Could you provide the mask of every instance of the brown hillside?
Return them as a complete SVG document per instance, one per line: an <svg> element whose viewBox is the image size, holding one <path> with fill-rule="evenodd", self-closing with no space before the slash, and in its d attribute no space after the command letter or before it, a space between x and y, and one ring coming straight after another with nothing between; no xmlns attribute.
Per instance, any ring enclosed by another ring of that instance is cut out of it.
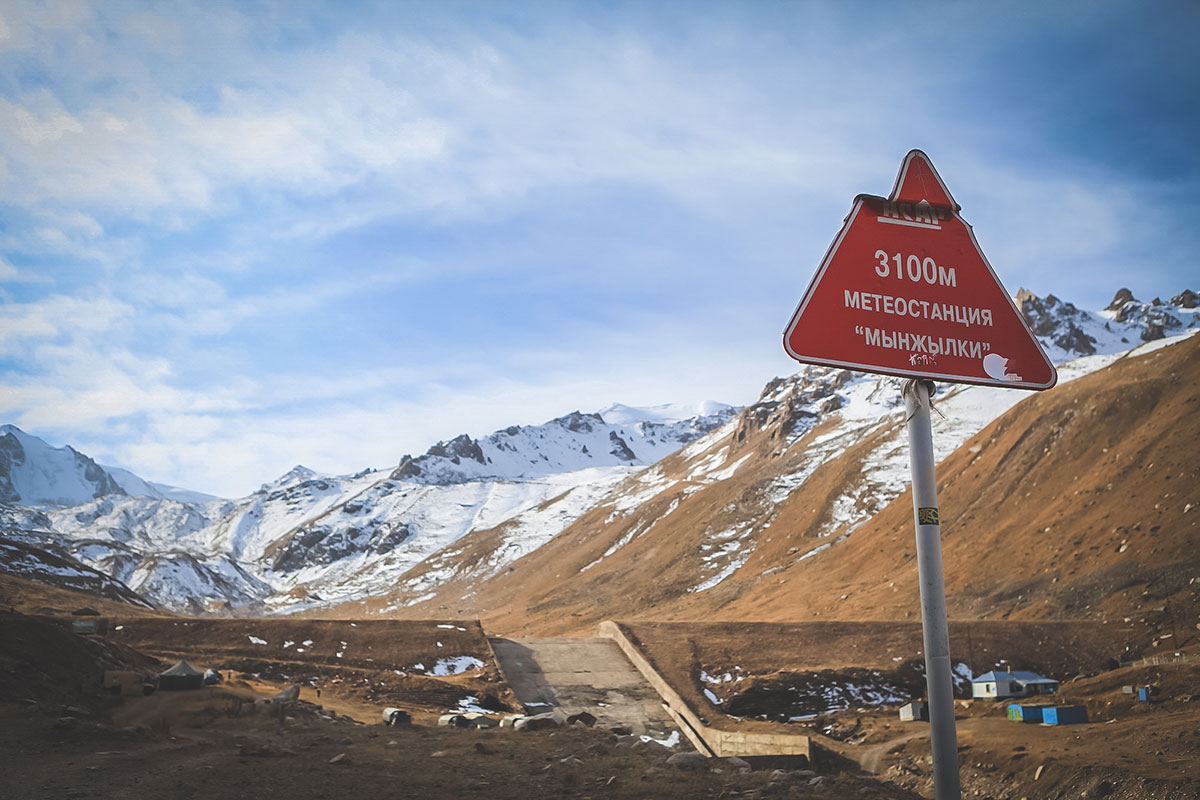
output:
<svg viewBox="0 0 1200 800"><path fill-rule="evenodd" d="M946 582L950 615L961 618L1130 620L1146 626L1147 640L1174 633L1176 647L1193 642L1200 604L1200 553L1197 549L1197 526L1200 521L1200 468L1194 454L1200 438L1200 340L1194 339L1113 365L1051 391L1030 396L951 455L938 468ZM842 619L907 616L918 608L911 496L906 492L842 544L787 572L789 583L730 604L719 616L781 618L797 611Z"/></svg>
<svg viewBox="0 0 1200 800"><path fill-rule="evenodd" d="M865 460L902 426L901 415L845 432L829 414L804 435L794 435L796 403L786 398L748 408L731 434L676 453L620 487L624 498L599 505L546 545L486 582L449 580L433 599L388 613L399 616L463 615L480 617L495 632L585 632L602 619L803 621L817 619L919 619L911 502L906 492L857 529L837 522L831 507L867 480ZM1195 460L1200 340L1194 339L1146 354L1122 359L1104 370L1025 399L938 465L949 611L956 618L1113 620L1143 625L1135 649L1170 633L1163 646L1189 643L1197 621L1200 563L1196 549L1196 523L1200 518L1200 475ZM397 599L385 597L338 609L338 613L376 613ZM779 503L776 488L797 475L808 476ZM722 546L745 560L711 560ZM733 570L713 586L714 563ZM454 547L482 546L491 531Z"/></svg>
<svg viewBox="0 0 1200 800"><path fill-rule="evenodd" d="M0 610L13 611L23 614L54 616L67 615L80 608L89 607L106 616L174 616L169 612L159 609L153 609L111 599L87 592L53 586L16 575L0 573Z"/></svg>

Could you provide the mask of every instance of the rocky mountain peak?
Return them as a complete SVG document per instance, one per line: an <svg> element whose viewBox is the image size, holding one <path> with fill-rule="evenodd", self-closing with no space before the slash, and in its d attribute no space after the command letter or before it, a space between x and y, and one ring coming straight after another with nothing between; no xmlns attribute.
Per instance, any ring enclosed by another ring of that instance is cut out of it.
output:
<svg viewBox="0 0 1200 800"><path fill-rule="evenodd" d="M0 426L0 502L17 503L28 506L73 505L108 495L126 495L125 490L99 465L89 457L71 447L54 448L38 437L30 435L13 425Z"/></svg>
<svg viewBox="0 0 1200 800"><path fill-rule="evenodd" d="M482 464L486 463L482 450L478 442L464 433L447 442L439 442L427 450L427 456L444 458L457 465L464 459L469 459Z"/></svg>
<svg viewBox="0 0 1200 800"><path fill-rule="evenodd" d="M1171 299L1172 304L1184 309L1195 309L1200 303L1200 297L1195 292L1186 289Z"/></svg>
<svg viewBox="0 0 1200 800"><path fill-rule="evenodd" d="M1138 342L1151 341L1200 325L1200 316L1196 309L1196 294L1187 289L1167 303L1158 298L1150 302L1139 301L1128 288L1122 288L1115 295L1111 303L1099 313L1085 311L1050 294L1043 298L1023 288L1015 296L1016 304L1028 325L1044 346L1053 361L1060 362L1081 356L1115 352L1129 347Z"/></svg>
<svg viewBox="0 0 1200 800"><path fill-rule="evenodd" d="M1118 311L1126 304L1130 302L1137 302L1132 293L1128 288L1120 288L1117 292L1112 300L1105 310L1110 311ZM1024 292L1023 288L1021 291Z"/></svg>
<svg viewBox="0 0 1200 800"><path fill-rule="evenodd" d="M807 365L794 375L787 378L775 378L766 385L758 401L742 411L734 436L734 442L742 443L758 431L771 430L771 437L779 437L785 442L791 441L811 429L822 416L842 408L845 400L838 392L856 377L850 370Z"/></svg>
<svg viewBox="0 0 1200 800"><path fill-rule="evenodd" d="M1169 334L1190 326L1182 317L1197 306L1197 295L1190 290L1185 290L1173 298L1169 305L1157 297L1148 303L1137 300L1128 289L1120 289L1105 311L1112 313L1113 322L1137 325L1141 328L1141 339L1146 342L1160 339ZM1191 313L1191 325L1195 324L1195 315Z"/></svg>
<svg viewBox="0 0 1200 800"><path fill-rule="evenodd" d="M597 424L603 425L604 421L601 415L596 413L584 414L577 410L569 414L552 421L553 422L561 425L568 430L574 432L592 432Z"/></svg>
<svg viewBox="0 0 1200 800"><path fill-rule="evenodd" d="M1070 303L1062 301L1050 293L1043 299L1022 287L1015 297L1016 304L1030 329L1040 338L1050 341L1064 351L1079 355L1091 355L1096 353L1097 339L1084 331L1083 324L1088 315Z"/></svg>

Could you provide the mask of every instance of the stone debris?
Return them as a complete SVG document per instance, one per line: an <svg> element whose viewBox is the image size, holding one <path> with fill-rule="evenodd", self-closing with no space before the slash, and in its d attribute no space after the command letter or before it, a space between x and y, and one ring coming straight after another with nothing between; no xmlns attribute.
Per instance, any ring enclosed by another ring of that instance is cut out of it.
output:
<svg viewBox="0 0 1200 800"><path fill-rule="evenodd" d="M707 770L710 766L708 757L698 752L684 752L682 753L674 753L666 760L666 764L682 770Z"/></svg>
<svg viewBox="0 0 1200 800"><path fill-rule="evenodd" d="M328 764L346 765L350 765L350 757L344 752L334 756L329 760Z"/></svg>
<svg viewBox="0 0 1200 800"><path fill-rule="evenodd" d="M412 723L412 717L410 713L398 708L391 707L383 708L382 717L383 724L390 726L407 725Z"/></svg>
<svg viewBox="0 0 1200 800"><path fill-rule="evenodd" d="M589 728L594 726L597 720L595 716L585 711L567 716L567 724L575 725L578 724Z"/></svg>
<svg viewBox="0 0 1200 800"><path fill-rule="evenodd" d="M470 712L466 713L453 713L441 715L438 720L438 726L445 727L473 728L477 729L497 727L501 722L495 718L478 712Z"/></svg>
<svg viewBox="0 0 1200 800"><path fill-rule="evenodd" d="M280 703L293 702L299 700L300 688L299 684L292 684L278 693L272 698L272 702Z"/></svg>
<svg viewBox="0 0 1200 800"><path fill-rule="evenodd" d="M550 730L563 727L566 723L566 717L561 711L557 710L516 720L514 724L514 729L525 731Z"/></svg>

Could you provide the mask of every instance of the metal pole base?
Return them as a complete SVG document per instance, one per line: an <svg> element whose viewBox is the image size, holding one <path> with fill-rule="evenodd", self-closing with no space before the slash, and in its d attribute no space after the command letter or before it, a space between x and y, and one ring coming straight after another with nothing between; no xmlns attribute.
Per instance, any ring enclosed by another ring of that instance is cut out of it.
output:
<svg viewBox="0 0 1200 800"><path fill-rule="evenodd" d="M930 413L934 384L927 380L908 380L903 391L907 413L917 558L919 575L935 789L936 800L960 800L961 794L954 713L953 682L951 669L940 535L940 514L938 506Z"/></svg>

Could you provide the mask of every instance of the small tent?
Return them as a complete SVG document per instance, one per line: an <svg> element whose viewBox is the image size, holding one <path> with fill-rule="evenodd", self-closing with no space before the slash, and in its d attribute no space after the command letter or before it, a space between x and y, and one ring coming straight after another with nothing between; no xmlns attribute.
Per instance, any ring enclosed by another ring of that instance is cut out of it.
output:
<svg viewBox="0 0 1200 800"><path fill-rule="evenodd" d="M204 673L194 667L183 660L159 675L159 688L165 690L197 689L202 687Z"/></svg>

